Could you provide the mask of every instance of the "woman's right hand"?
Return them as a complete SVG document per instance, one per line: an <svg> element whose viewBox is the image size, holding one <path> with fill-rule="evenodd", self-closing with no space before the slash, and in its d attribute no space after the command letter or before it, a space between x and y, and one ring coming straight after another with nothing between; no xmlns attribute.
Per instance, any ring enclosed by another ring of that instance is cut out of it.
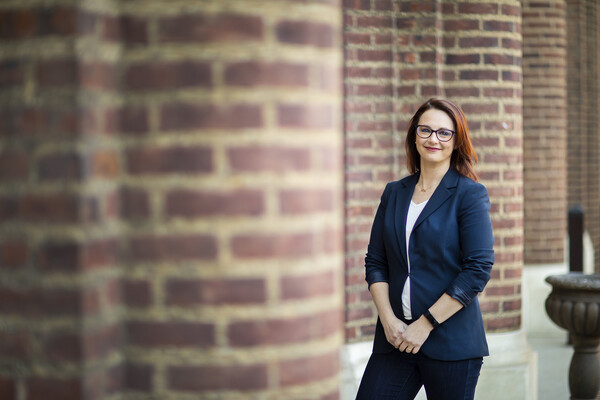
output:
<svg viewBox="0 0 600 400"><path fill-rule="evenodd" d="M396 348L397 348L403 340L402 336L408 325L393 315L384 320L382 318L382 323L386 337L387 341Z"/></svg>

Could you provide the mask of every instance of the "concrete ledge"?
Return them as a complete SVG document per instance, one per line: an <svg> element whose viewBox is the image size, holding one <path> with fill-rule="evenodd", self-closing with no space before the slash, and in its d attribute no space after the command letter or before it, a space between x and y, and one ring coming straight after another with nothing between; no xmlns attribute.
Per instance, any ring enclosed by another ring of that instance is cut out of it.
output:
<svg viewBox="0 0 600 400"><path fill-rule="evenodd" d="M527 341L527 337L524 329L512 332L491 334L487 335L488 344L490 349L490 356L483 359L484 363L476 392L476 399L497 400L537 400L537 374L538 368L537 353L533 352Z"/></svg>

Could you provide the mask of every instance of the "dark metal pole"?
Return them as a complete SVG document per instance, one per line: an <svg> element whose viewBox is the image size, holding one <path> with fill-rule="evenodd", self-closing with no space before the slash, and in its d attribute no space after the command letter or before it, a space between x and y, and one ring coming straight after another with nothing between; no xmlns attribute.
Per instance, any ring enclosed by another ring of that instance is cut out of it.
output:
<svg viewBox="0 0 600 400"><path fill-rule="evenodd" d="M568 213L568 223L569 245L569 272L583 272L583 244L584 222L584 213L583 209L579 204L571 208Z"/></svg>

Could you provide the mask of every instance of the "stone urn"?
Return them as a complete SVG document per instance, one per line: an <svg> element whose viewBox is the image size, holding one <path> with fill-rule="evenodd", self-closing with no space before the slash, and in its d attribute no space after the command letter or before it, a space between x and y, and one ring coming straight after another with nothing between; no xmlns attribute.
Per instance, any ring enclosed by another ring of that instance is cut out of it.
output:
<svg viewBox="0 0 600 400"><path fill-rule="evenodd" d="M552 290L545 303L546 312L554 323L569 331L574 349L569 370L569 387L572 400L596 399L600 388L600 363L598 357L598 347L600 343L600 275L589 275L578 273L547 276L546 281L552 286Z"/></svg>

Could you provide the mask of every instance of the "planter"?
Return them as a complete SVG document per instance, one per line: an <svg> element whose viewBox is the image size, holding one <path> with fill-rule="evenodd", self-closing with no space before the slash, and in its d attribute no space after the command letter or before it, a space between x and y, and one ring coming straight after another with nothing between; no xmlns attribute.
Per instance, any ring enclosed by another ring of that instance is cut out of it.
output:
<svg viewBox="0 0 600 400"><path fill-rule="evenodd" d="M574 352L569 369L569 387L572 400L596 399L600 388L600 364L598 358L598 347L600 343L600 275L588 275L573 273L546 277L546 281L552 285L552 290L545 303L546 311L553 322L570 332L574 348Z"/></svg>

